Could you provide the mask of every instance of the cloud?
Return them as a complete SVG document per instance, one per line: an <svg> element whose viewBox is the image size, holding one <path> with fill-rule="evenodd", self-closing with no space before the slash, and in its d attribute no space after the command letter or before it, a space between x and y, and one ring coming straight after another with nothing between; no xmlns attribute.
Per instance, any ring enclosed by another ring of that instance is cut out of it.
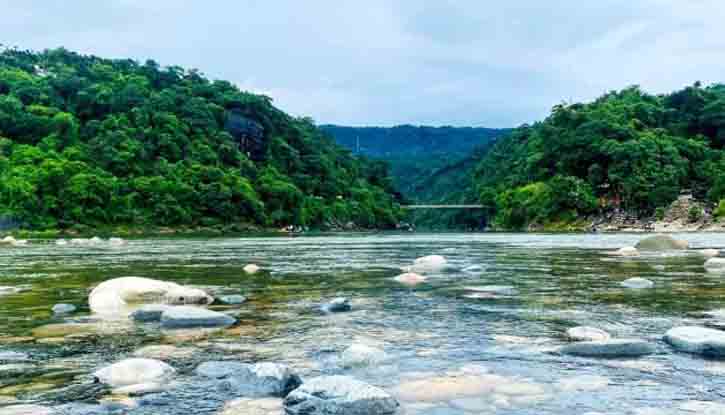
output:
<svg viewBox="0 0 725 415"><path fill-rule="evenodd" d="M34 50L62 46L73 50L110 57L143 59L198 68L213 78L228 79L245 88L272 96L278 106L294 114L311 116L320 122L362 125L389 125L398 123L509 126L541 119L552 106L564 100L591 100L605 91L638 84L653 92L667 92L699 80L716 83L725 72L724 35L725 4L717 0L601 0L596 2L520 0L499 1L339 0L209 0L205 1L137 0L28 0L21 2L3 0L0 18L4 43Z"/></svg>

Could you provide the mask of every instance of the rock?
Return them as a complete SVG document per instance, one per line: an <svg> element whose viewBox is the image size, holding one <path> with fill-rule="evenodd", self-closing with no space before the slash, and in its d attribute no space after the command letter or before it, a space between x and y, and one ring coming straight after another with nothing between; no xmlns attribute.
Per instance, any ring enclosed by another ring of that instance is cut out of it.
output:
<svg viewBox="0 0 725 415"><path fill-rule="evenodd" d="M105 384L113 388L115 393L124 394L140 394L158 391L163 389L163 386L167 384L176 372L172 367L165 363L158 360L141 358L133 358L120 361L97 371L93 374L97 382Z"/></svg>
<svg viewBox="0 0 725 415"><path fill-rule="evenodd" d="M151 345L140 348L132 353L136 357L161 360L178 359L189 358L195 353L196 349L189 347L180 348L172 345Z"/></svg>
<svg viewBox="0 0 725 415"><path fill-rule="evenodd" d="M67 246L69 242L63 239L59 239L55 241L55 245L60 246Z"/></svg>
<svg viewBox="0 0 725 415"><path fill-rule="evenodd" d="M74 305L70 304L57 304L52 307L53 314L69 314L75 312L77 308Z"/></svg>
<svg viewBox="0 0 725 415"><path fill-rule="evenodd" d="M441 271L447 267L447 261L445 257L438 255L431 255L418 258L415 260L413 265L410 270L412 272L422 273L431 272L437 272Z"/></svg>
<svg viewBox="0 0 725 415"><path fill-rule="evenodd" d="M161 323L162 327L171 329L182 328L211 327L225 327L233 325L236 321L234 318L228 315L202 308L190 306L175 306L169 308L162 312L161 319Z"/></svg>
<svg viewBox="0 0 725 415"><path fill-rule="evenodd" d="M642 278L632 278L624 281L620 284L622 287L632 289L646 289L654 287L654 283L650 280Z"/></svg>
<svg viewBox="0 0 725 415"><path fill-rule="evenodd" d="M21 289L17 287L4 286L0 286L0 295L6 295L13 294L17 293L21 291Z"/></svg>
<svg viewBox="0 0 725 415"><path fill-rule="evenodd" d="M312 379L288 395L284 401L285 410L288 415L382 415L396 414L400 405L394 398L384 391L365 383L346 376L325 376Z"/></svg>
<svg viewBox="0 0 725 415"><path fill-rule="evenodd" d="M0 407L0 415L54 415L57 413L50 408L42 406L36 405L13 405L5 407Z"/></svg>
<svg viewBox="0 0 725 415"><path fill-rule="evenodd" d="M257 273L260 269L260 268L258 265L254 264L247 264L243 269L243 271L247 274L252 275Z"/></svg>
<svg viewBox="0 0 725 415"><path fill-rule="evenodd" d="M218 298L219 301L224 304L231 305L237 305L242 304L247 301L246 297L245 297L241 295L230 295L226 296L222 296Z"/></svg>
<svg viewBox="0 0 725 415"><path fill-rule="evenodd" d="M354 344L349 347L342 353L340 361L342 367L351 368L351 367L368 366L373 366L381 364L388 358L384 351L377 348L362 344Z"/></svg>
<svg viewBox="0 0 725 415"><path fill-rule="evenodd" d="M675 239L668 235L655 235L646 238L638 242L635 247L641 251L655 251L678 250L687 249L689 246L689 242Z"/></svg>
<svg viewBox="0 0 725 415"><path fill-rule="evenodd" d="M711 258L716 257L719 255L720 251L716 249L702 249L704 250L699 251L701 255L707 258Z"/></svg>
<svg viewBox="0 0 725 415"><path fill-rule="evenodd" d="M427 278L421 275L411 272L395 276L394 280L402 284L410 286L414 286L426 282Z"/></svg>
<svg viewBox="0 0 725 415"><path fill-rule="evenodd" d="M564 346L559 349L559 353L570 355L584 357L619 358L622 357L637 357L652 354L655 350L653 346L644 340L634 339L618 339L614 340L600 341L578 342Z"/></svg>
<svg viewBox="0 0 725 415"><path fill-rule="evenodd" d="M725 258L715 257L717 258L711 258L706 261L704 265L706 271L716 273L725 273Z"/></svg>
<svg viewBox="0 0 725 415"><path fill-rule="evenodd" d="M102 314L127 314L131 311L128 305L150 303L177 304L195 304L204 305L213 303L213 298L203 291L198 289L182 286L175 283L137 277L123 277L106 281L94 288L89 296L89 304L92 312Z"/></svg>
<svg viewBox="0 0 725 415"><path fill-rule="evenodd" d="M30 356L25 353L9 351L4 352L0 351L0 361L11 362L26 361L30 361Z"/></svg>
<svg viewBox="0 0 725 415"><path fill-rule="evenodd" d="M674 327L664 335L664 340L674 348L680 351L714 357L725 357L725 332L709 328L693 326Z"/></svg>
<svg viewBox="0 0 725 415"><path fill-rule="evenodd" d="M17 240L13 237L11 236L7 236L2 239L0 239L0 245L13 245L16 241Z"/></svg>
<svg viewBox="0 0 725 415"><path fill-rule="evenodd" d="M267 396L284 397L302 384L301 378L286 365L271 363L248 364L237 362L218 361L220 362L207 362L200 365L195 371L197 375L213 379L224 379L224 388L231 389L246 396Z"/></svg>
<svg viewBox="0 0 725 415"><path fill-rule="evenodd" d="M471 273L481 273L484 269L484 267L480 265L471 265L464 268L463 269L464 272Z"/></svg>
<svg viewBox="0 0 725 415"><path fill-rule="evenodd" d="M116 247L123 246L127 245L129 243L127 241L121 238L115 237L111 237L113 238L109 238L108 242L110 246Z"/></svg>
<svg viewBox="0 0 725 415"><path fill-rule="evenodd" d="M640 253L638 249L634 247L623 247L613 253L615 255L625 257L636 257L640 255Z"/></svg>
<svg viewBox="0 0 725 415"><path fill-rule="evenodd" d="M352 307L349 299L342 297L338 297L323 305L322 308L323 311L328 313L343 312L351 311Z"/></svg>
<svg viewBox="0 0 725 415"><path fill-rule="evenodd" d="M130 316L134 321L141 322L159 322L164 311L168 310L171 306L163 304L149 304L141 307L130 314Z"/></svg>
<svg viewBox="0 0 725 415"><path fill-rule="evenodd" d="M278 398L262 398L256 399L244 398L240 398L227 403L220 415L284 415L283 401Z"/></svg>
<svg viewBox="0 0 725 415"><path fill-rule="evenodd" d="M578 342L585 341L606 341L611 339L611 335L605 331L597 328L582 326L569 328L566 333L567 337L570 341Z"/></svg>
<svg viewBox="0 0 725 415"><path fill-rule="evenodd" d="M463 287L464 290L473 292L478 293L486 293L500 295L505 295L509 296L518 294L518 290L513 286L499 285L488 285L484 286L469 286Z"/></svg>

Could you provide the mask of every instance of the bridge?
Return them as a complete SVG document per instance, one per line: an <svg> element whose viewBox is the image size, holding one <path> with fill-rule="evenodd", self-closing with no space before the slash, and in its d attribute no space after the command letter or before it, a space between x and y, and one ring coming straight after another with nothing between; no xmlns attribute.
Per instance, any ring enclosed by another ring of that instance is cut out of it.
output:
<svg viewBox="0 0 725 415"><path fill-rule="evenodd" d="M482 205L402 205L401 208L410 210L419 209L482 209L485 207Z"/></svg>

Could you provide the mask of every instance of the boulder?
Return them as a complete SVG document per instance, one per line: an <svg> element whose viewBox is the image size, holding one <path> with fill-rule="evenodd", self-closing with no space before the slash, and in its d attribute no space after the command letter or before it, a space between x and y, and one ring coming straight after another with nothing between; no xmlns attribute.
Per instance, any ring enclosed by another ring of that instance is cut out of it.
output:
<svg viewBox="0 0 725 415"><path fill-rule="evenodd" d="M704 265L706 271L716 273L725 273L725 258L714 257L716 258L711 258L706 261Z"/></svg>
<svg viewBox="0 0 725 415"><path fill-rule="evenodd" d="M625 257L636 257L640 255L640 253L638 249L634 247L623 247L612 253L615 255Z"/></svg>
<svg viewBox="0 0 725 415"><path fill-rule="evenodd" d="M0 408L0 415L54 415L58 413L52 409L44 406L34 405L13 405L9 406Z"/></svg>
<svg viewBox="0 0 725 415"><path fill-rule="evenodd" d="M129 305L154 303L161 304L195 304L204 305L213 303L213 298L203 291L195 288L185 287L175 283L137 277L122 277L103 282L93 289L89 296L89 304L92 312L102 314L127 314L134 310L129 309Z"/></svg>
<svg viewBox="0 0 725 415"><path fill-rule="evenodd" d="M237 362L219 361L217 362L206 362L197 367L196 374L207 378L224 380L223 385L224 389L231 389L245 396L265 396L284 397L302 384L301 378L286 365L271 363L248 364Z"/></svg>
<svg viewBox="0 0 725 415"><path fill-rule="evenodd" d="M74 305L70 304L57 304L52 307L53 314L69 314L75 312L77 308Z"/></svg>
<svg viewBox="0 0 725 415"><path fill-rule="evenodd" d="M222 296L217 299L223 304L232 305L237 305L242 304L247 301L246 297L245 297L241 295L229 295L225 296Z"/></svg>
<svg viewBox="0 0 725 415"><path fill-rule="evenodd" d="M564 346L559 349L559 353L570 355L584 357L619 358L626 357L637 357L652 354L655 350L653 346L644 340L634 339L616 339L616 340L577 342Z"/></svg>
<svg viewBox="0 0 725 415"><path fill-rule="evenodd" d="M683 240L678 240L668 235L655 235L646 238L638 242L635 246L639 251L655 251L678 250L688 249L689 243Z"/></svg>
<svg viewBox="0 0 725 415"><path fill-rule="evenodd" d="M414 261L413 265L410 270L412 272L422 273L431 272L438 272L444 270L447 266L447 261L445 257L438 255L431 255L418 258Z"/></svg>
<svg viewBox="0 0 725 415"><path fill-rule="evenodd" d="M711 357L725 357L725 332L709 328L693 326L674 327L664 335L664 340L674 348L680 351L690 353L699 354Z"/></svg>
<svg viewBox="0 0 725 415"><path fill-rule="evenodd" d="M348 368L352 367L367 366L373 366L381 364L387 359L387 355L383 350L363 344L353 344L342 352L340 362L342 366Z"/></svg>
<svg viewBox="0 0 725 415"><path fill-rule="evenodd" d="M252 275L257 273L260 269L260 268L258 265L254 264L247 264L243 269L243 271L247 274Z"/></svg>
<svg viewBox="0 0 725 415"><path fill-rule="evenodd" d="M161 390L166 385L176 372L172 367L165 363L158 360L139 358L133 358L121 361L96 371L93 375L97 382L105 384L113 388L115 393L124 394L139 394L153 392Z"/></svg>
<svg viewBox="0 0 725 415"><path fill-rule="evenodd" d="M650 280L642 278L632 278L624 281L620 283L621 287L632 289L646 289L654 287L654 283Z"/></svg>
<svg viewBox="0 0 725 415"><path fill-rule="evenodd" d="M213 327L227 327L232 325L237 321L229 315L198 307L188 306L175 306L168 308L162 312L160 320L162 327L171 329L184 328Z"/></svg>
<svg viewBox="0 0 725 415"><path fill-rule="evenodd" d="M400 405L394 398L384 391L378 388L346 376L324 376L310 380L288 395L284 401L285 410L288 415L386 415L396 414Z"/></svg>
<svg viewBox="0 0 725 415"><path fill-rule="evenodd" d="M338 297L323 305L322 308L323 311L328 313L343 312L351 311L352 307L349 299L342 297Z"/></svg>
<svg viewBox="0 0 725 415"><path fill-rule="evenodd" d="M578 342L585 341L583 342L592 341L606 341L611 339L611 335L605 331L594 327L579 326L568 329L566 333L567 338L571 341Z"/></svg>
<svg viewBox="0 0 725 415"><path fill-rule="evenodd" d="M395 276L394 280L402 284L409 286L413 286L426 282L427 278L421 275L411 272Z"/></svg>
<svg viewBox="0 0 725 415"><path fill-rule="evenodd" d="M148 304L150 305L145 305L132 312L130 316L134 321L141 322L159 322L164 311L166 311L173 306L162 304Z"/></svg>

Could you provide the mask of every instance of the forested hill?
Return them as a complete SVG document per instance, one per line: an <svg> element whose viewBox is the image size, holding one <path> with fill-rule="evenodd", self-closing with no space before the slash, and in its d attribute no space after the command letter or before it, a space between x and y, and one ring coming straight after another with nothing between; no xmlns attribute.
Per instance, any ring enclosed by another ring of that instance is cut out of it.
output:
<svg viewBox="0 0 725 415"><path fill-rule="evenodd" d="M500 129L465 127L438 127L403 125L389 128L381 127L351 127L332 125L321 125L322 129L332 135L338 143L355 152L377 158L394 158L398 156L421 156L425 157L431 154L439 154L458 155L470 153L474 148L483 145L508 132L508 129Z"/></svg>
<svg viewBox="0 0 725 415"><path fill-rule="evenodd" d="M536 124L519 128L496 144L480 162L475 182L480 198L487 206L496 223L503 228L522 228L528 225L572 221L601 211L621 209L643 216L660 214L682 191L693 192L695 197L715 204L725 198L725 86L718 84L706 87L697 84L667 95L651 95L635 87L609 93L590 103L556 106L548 118Z"/></svg>
<svg viewBox="0 0 725 415"><path fill-rule="evenodd" d="M153 61L111 60L57 49L39 53L7 49L0 54L0 220L36 228L113 225L206 226L241 224L263 227L293 225L326 226L353 222L362 227L392 227L397 221L399 212L384 163L361 160L334 143L308 119L294 118L275 108L268 97L243 92L227 81L211 81L195 70L186 70L176 66L162 67Z"/></svg>

